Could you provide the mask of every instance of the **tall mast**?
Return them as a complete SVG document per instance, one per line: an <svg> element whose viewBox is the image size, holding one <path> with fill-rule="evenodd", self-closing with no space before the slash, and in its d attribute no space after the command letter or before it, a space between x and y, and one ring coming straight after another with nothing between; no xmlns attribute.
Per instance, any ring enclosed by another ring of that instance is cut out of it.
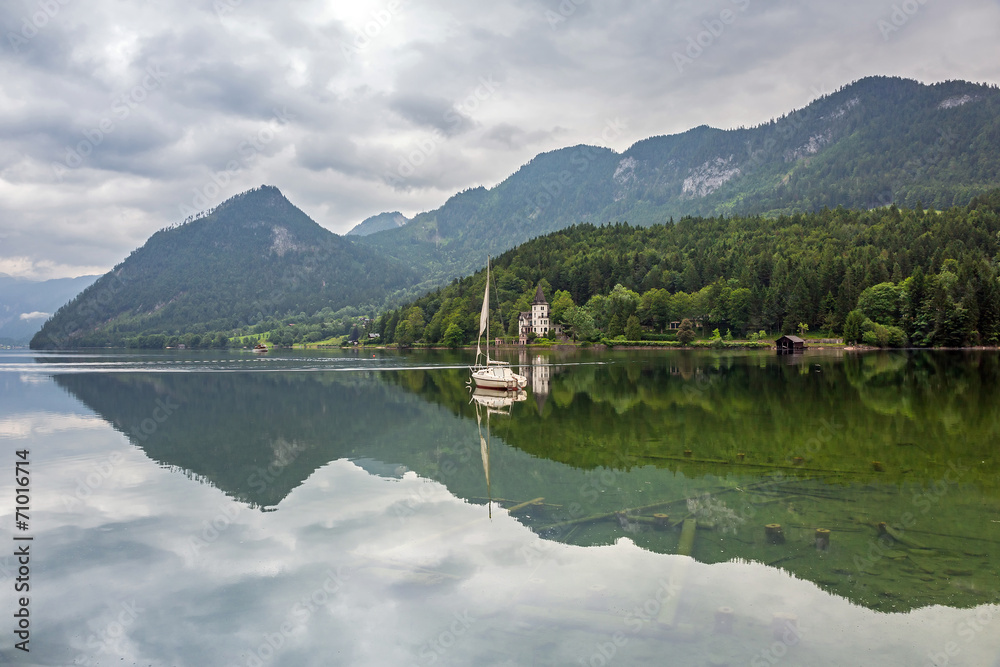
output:
<svg viewBox="0 0 1000 667"><path fill-rule="evenodd" d="M484 297L480 319L479 334L477 340L477 350L476 363L478 364L479 355L482 354L481 345L481 339L484 329L487 333L487 351L486 353L487 367L489 363L488 347L489 307L489 255L488 257L486 279L486 284L484 292Z"/></svg>

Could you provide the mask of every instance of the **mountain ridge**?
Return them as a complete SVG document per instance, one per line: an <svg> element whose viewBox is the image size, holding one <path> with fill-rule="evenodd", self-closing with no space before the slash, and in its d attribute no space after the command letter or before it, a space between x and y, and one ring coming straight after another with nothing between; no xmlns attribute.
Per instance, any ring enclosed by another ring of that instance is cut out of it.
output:
<svg viewBox="0 0 1000 667"><path fill-rule="evenodd" d="M271 316L343 307L377 300L416 281L415 274L321 227L285 198L276 187L266 185L232 197L205 215L193 217L181 224L158 231L117 266L56 312L30 342L33 348L119 344L124 336L153 332L160 334L218 331L249 325Z"/></svg>
<svg viewBox="0 0 1000 667"><path fill-rule="evenodd" d="M638 141L620 154L608 148L582 145L540 153L491 189L476 187L456 194L437 209L421 213L400 228L374 233L357 240L405 262L441 268L440 281L473 271L484 263L486 254L495 255L529 239L580 222L626 221L640 226L686 216L777 214L839 206L868 209L893 203L912 206L919 202L941 208L964 203L1000 184L1000 161L991 147L1000 142L1000 91L994 86L957 81L928 84L892 77L867 77L757 127L722 130L702 125L677 134L652 136ZM464 218L466 224L456 231L453 219Z"/></svg>
<svg viewBox="0 0 1000 667"><path fill-rule="evenodd" d="M116 344L146 334L223 332L259 328L263 320L348 308L385 309L483 267L487 255L495 256L529 240L577 224L622 221L641 227L687 217L771 216L838 207L869 209L895 204L943 209L961 204L1000 185L1000 87L956 81L928 85L902 78L868 77L754 128L717 129L702 125L677 134L647 137L621 152L581 144L540 153L492 188L477 186L454 194L439 208L419 214L401 226L362 235L339 236L318 225L270 185L228 199L214 209L157 232L141 248L56 313L33 340L32 346L49 347ZM365 220L399 220L395 211Z"/></svg>

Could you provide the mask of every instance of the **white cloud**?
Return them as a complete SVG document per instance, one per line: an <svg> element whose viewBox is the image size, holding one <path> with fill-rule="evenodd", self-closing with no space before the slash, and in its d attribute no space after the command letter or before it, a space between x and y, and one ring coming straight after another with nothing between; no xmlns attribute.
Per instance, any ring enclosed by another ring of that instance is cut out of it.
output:
<svg viewBox="0 0 1000 667"><path fill-rule="evenodd" d="M181 211L230 160L240 161L239 173L208 205L261 183L273 184L321 224L342 234L366 216L394 209L409 215L436 207L457 190L500 181L539 152L579 143L596 143L608 119L621 118L629 128L611 147L619 151L647 136L679 132L701 124L729 127L762 123L854 80L873 74L909 76L927 82L949 79L1000 82L993 27L1000 19L1000 6L989 0L926 3L885 40L878 22L893 13L893 5L853 0L835 4L725 0L638 5L620 0L605 3L520 0L483 6L448 0L342 3L307 0L291 3L238 2L202 3L197 10L156 2L129 4L107 0L63 4L34 32L24 26L39 9L35 0L19 0L0 7L0 25L6 38L0 46L0 239L0 271L39 279L107 270L158 229L181 220ZM673 56L728 10L735 18L680 72ZM270 123L276 109L286 109L295 119L248 159L240 145ZM385 176L420 146L433 148L413 174L394 187ZM497 82L485 92L482 81Z"/></svg>
<svg viewBox="0 0 1000 667"><path fill-rule="evenodd" d="M62 431L95 430L106 428L106 423L98 417L73 414L49 414L41 415L33 413L24 415L14 415L0 419L0 437L15 439L23 439Z"/></svg>
<svg viewBox="0 0 1000 667"><path fill-rule="evenodd" d="M50 634L71 658L120 658L137 663L170 660L178 664L316 664L382 665L439 662L449 664L524 664L539 656L554 664L598 664L601 647L612 646L624 664L649 664L668 650L678 664L695 664L721 640L710 632L715 612L723 605L733 608L739 626L759 635L746 660L773 647L771 625L774 612L794 613L804 637L815 638L820 627L824 641L804 641L794 649L803 665L822 661L834 644L843 663L859 664L889 644L901 661L912 664L954 638L954 626L971 611L933 605L907 614L878 614L775 568L748 562L703 564L683 556L653 553L624 538L605 546L580 547L545 540L500 509L489 519L485 507L454 498L442 485L409 473L397 480L374 477L347 460L333 461L319 469L269 513L251 509L200 483L147 461L139 449L121 448L83 464L76 458L52 462L46 467L49 493L38 501L45 542L55 554L72 554L46 572L59 598L46 617ZM682 624L672 632L658 618L665 601L678 594L683 601ZM966 650L978 664L995 654L996 643L983 634ZM122 618L122 610L131 611L108 643L86 642ZM402 518L397 509L412 506L414 497L421 500ZM995 606L983 606L981 613L995 613ZM95 593L93 581L105 582Z"/></svg>
<svg viewBox="0 0 1000 667"><path fill-rule="evenodd" d="M22 256L18 257L0 257L0 274L6 274L13 277L22 278L44 280L59 278L75 277L83 275L95 275L107 271L109 267L92 264L57 263L48 259Z"/></svg>

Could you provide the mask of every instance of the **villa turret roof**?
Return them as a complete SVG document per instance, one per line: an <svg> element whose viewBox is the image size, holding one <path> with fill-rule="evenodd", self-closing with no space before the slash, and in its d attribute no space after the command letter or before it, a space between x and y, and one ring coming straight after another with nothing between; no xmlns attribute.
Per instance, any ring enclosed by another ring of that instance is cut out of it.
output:
<svg viewBox="0 0 1000 667"><path fill-rule="evenodd" d="M543 304L547 304L543 291L542 286L539 284L537 288L535 297L532 305Z"/></svg>

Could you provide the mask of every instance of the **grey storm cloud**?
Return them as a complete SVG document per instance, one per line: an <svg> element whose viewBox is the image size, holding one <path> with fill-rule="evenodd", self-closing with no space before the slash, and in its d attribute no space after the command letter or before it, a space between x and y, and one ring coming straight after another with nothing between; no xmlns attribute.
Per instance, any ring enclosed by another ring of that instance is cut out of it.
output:
<svg viewBox="0 0 1000 667"><path fill-rule="evenodd" d="M497 183L540 152L581 143L603 145L602 131L611 121L627 128L610 148L620 151L648 136L680 132L699 125L731 127L763 123L862 77L879 74L911 77L926 82L956 79L1000 81L1000 59L995 37L1000 8L994 0L807 2L803 0L682 0L661 3L579 0L513 0L485 5L446 0L371 0L354 3L313 0L273 3L262 0L201 0L195 3L46 0L14 0L0 6L0 272L38 279L105 272L159 228L178 222L199 205L209 207L260 183L274 184L319 223L340 234L379 211L399 210L408 216L437 207L458 190Z"/></svg>
<svg viewBox="0 0 1000 667"><path fill-rule="evenodd" d="M463 114L447 99L418 94L400 94L392 95L389 102L391 109L414 124L438 130L449 136L463 133L472 128L474 124L469 117Z"/></svg>

